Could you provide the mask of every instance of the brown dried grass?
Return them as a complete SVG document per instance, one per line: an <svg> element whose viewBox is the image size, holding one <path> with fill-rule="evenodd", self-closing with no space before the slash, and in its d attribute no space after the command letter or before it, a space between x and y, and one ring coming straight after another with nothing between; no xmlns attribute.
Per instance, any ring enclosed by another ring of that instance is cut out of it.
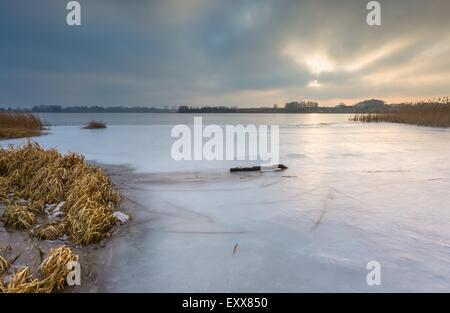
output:
<svg viewBox="0 0 450 313"><path fill-rule="evenodd" d="M35 143L30 142L20 147L10 146L6 149L0 149L0 200L12 202L5 211L3 219L8 226L15 226L21 228L28 228L34 224L32 216L43 211L44 204L55 204L65 201L63 209L65 216L63 221L67 226L65 230L75 244L85 245L98 241L107 236L109 231L116 221L113 215L114 207L120 202L120 195L113 187L107 175L99 168L88 164L82 156L75 154L61 155L55 149L45 150ZM60 233L60 229L56 230L49 227L41 229L41 237L53 237L52 233ZM22 199L28 200L29 204L19 206L17 202Z"/></svg>
<svg viewBox="0 0 450 313"><path fill-rule="evenodd" d="M107 127L105 123L98 121L91 121L82 128L84 129L103 129Z"/></svg>
<svg viewBox="0 0 450 313"><path fill-rule="evenodd" d="M70 261L78 261L78 256L73 254L71 250L66 246L62 246L55 249L51 249L49 255L42 263L39 268L39 273L38 278L33 276L29 267L25 267L13 275L9 283L5 287L0 278L0 292L7 293L50 293L50 292L63 290L66 284L66 278L70 271L67 266Z"/></svg>
<svg viewBox="0 0 450 313"><path fill-rule="evenodd" d="M29 211L26 206L21 205L17 204L8 204L8 205L4 212L2 218L6 226L10 227L14 227L20 229L28 229L32 226L36 224L36 218L35 214Z"/></svg>
<svg viewBox="0 0 450 313"><path fill-rule="evenodd" d="M8 270L10 266L10 264L4 257L0 256L0 276Z"/></svg>
<svg viewBox="0 0 450 313"><path fill-rule="evenodd" d="M5 139L27 137L37 136L40 135L44 128L42 122L39 117L30 113L4 112L0 112L0 139Z"/></svg>
<svg viewBox="0 0 450 313"><path fill-rule="evenodd" d="M36 216L45 213L44 208L50 204L54 206L64 201L64 205L60 209L63 215L45 224L36 228L31 232L34 236L43 240L53 240L67 234L73 243L85 245L95 242L109 236L109 231L117 220L113 215L114 208L120 201L120 195L113 187L107 175L99 168L88 164L81 155L74 154L62 155L53 149L45 150L35 143L29 142L21 147L9 146L5 149L0 149L0 200L7 203L2 219L7 226L23 229L30 229L36 222ZM63 246L56 249L51 249L50 254L39 267L40 274L37 278L32 275L29 267L25 267L14 274L8 284L4 286L0 277L0 292L26 293L31 292L51 292L64 289L67 275L69 271L66 266L69 261L75 261L79 258L71 252L70 248ZM8 270L9 264L6 259L0 258L0 276Z"/></svg>
<svg viewBox="0 0 450 313"><path fill-rule="evenodd" d="M65 222L61 222L55 221L39 227L38 227L32 231L33 235L34 236L42 240L55 240L59 238L64 235L67 231L67 223Z"/></svg>
<svg viewBox="0 0 450 313"><path fill-rule="evenodd" d="M65 246L58 247L60 248L50 250L50 254L41 264L39 269L43 276L43 278L40 282L41 289L45 292L51 292L55 290L62 290L66 283L66 278L70 271L67 267L67 264L71 261L78 261L78 256L72 253L69 247Z"/></svg>
<svg viewBox="0 0 450 313"><path fill-rule="evenodd" d="M7 293L34 293L39 292L40 288L39 287L39 283L38 279L33 278L31 271L29 267L25 267L14 274L7 286L3 286L0 282L0 292Z"/></svg>
<svg viewBox="0 0 450 313"><path fill-rule="evenodd" d="M410 124L422 126L439 127L450 127L450 102L448 96L447 98L443 98L433 101L421 102L413 104L403 104L393 105L388 109L382 112L374 113L357 114L350 118L351 120L361 122L384 122L397 123Z"/></svg>

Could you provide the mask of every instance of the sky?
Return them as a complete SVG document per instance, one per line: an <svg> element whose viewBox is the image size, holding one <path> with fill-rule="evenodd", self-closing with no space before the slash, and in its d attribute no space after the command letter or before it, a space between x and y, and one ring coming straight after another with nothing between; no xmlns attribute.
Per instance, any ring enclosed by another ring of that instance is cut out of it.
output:
<svg viewBox="0 0 450 313"><path fill-rule="evenodd" d="M413 101L450 95L450 0L399 0L381 1L381 26L369 26L366 22L367 0L313 0L309 1L279 0L173 0L155 1L133 0L81 0L81 26L67 26L66 21L66 0L0 0L0 107L28 107L41 104L69 106L77 105L122 106L237 106L242 107L281 106L288 101L313 100L324 106L333 106L340 103L353 104L364 99L379 98L389 102Z"/></svg>

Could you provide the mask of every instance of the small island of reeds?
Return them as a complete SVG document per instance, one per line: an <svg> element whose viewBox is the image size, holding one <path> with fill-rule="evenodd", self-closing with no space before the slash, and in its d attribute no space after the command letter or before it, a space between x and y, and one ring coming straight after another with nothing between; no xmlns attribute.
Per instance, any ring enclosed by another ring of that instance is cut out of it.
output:
<svg viewBox="0 0 450 313"><path fill-rule="evenodd" d="M107 127L105 123L98 121L91 121L88 123L83 127L81 128L86 129L103 129Z"/></svg>
<svg viewBox="0 0 450 313"><path fill-rule="evenodd" d="M448 97L438 99L438 100L414 103L392 105L380 112L356 114L349 119L360 122L380 122L399 123L433 127L450 127L450 101Z"/></svg>
<svg viewBox="0 0 450 313"><path fill-rule="evenodd" d="M29 137L37 136L41 134L44 129L43 124L39 117L30 113L8 112L0 112L0 139L7 139Z"/></svg>

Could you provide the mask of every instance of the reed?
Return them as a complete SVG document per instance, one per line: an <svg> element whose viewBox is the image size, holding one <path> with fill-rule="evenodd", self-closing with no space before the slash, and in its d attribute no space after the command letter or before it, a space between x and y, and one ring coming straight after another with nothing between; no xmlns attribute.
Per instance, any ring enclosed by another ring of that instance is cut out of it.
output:
<svg viewBox="0 0 450 313"><path fill-rule="evenodd" d="M103 129L107 127L105 123L98 121L91 121L82 128L84 129Z"/></svg>
<svg viewBox="0 0 450 313"><path fill-rule="evenodd" d="M391 105L390 108L382 112L357 114L351 117L350 120L367 123L370 122L384 122L397 123L410 124L422 126L439 127L450 127L450 102L448 97L446 97L431 101L414 103Z"/></svg>
<svg viewBox="0 0 450 313"><path fill-rule="evenodd" d="M34 277L29 267L25 267L14 274L8 284L5 286L0 278L0 293L49 293L63 290L66 284L66 278L69 273L68 264L71 261L78 261L78 256L72 253L72 251L66 246L62 246L55 249L51 249L48 257L40 265L38 274Z"/></svg>
<svg viewBox="0 0 450 313"><path fill-rule="evenodd" d="M5 258L0 255L0 276L4 274L9 268L10 267L10 263Z"/></svg>
<svg viewBox="0 0 450 313"><path fill-rule="evenodd" d="M7 226L23 229L28 229L36 223L36 215L43 214L45 206L63 204L61 210L59 219L37 229L35 235L41 238L53 238L67 234L73 243L85 245L95 242L109 236L108 232L117 221L113 214L116 206L120 201L120 195L113 187L107 175L99 168L88 164L81 155L74 154L62 155L53 149L45 150L35 143L30 142L20 147L9 146L5 149L0 149L0 199L8 203L2 218Z"/></svg>
<svg viewBox="0 0 450 313"><path fill-rule="evenodd" d="M9 204L5 210L2 218L6 226L11 227L15 227L19 229L28 229L32 226L36 224L36 218L35 214L28 210L26 206L21 205L17 204Z"/></svg>
<svg viewBox="0 0 450 313"><path fill-rule="evenodd" d="M42 240L55 240L63 236L67 231L67 223L62 221L54 221L44 225L40 226L33 230L32 233L33 236L38 238Z"/></svg>
<svg viewBox="0 0 450 313"><path fill-rule="evenodd" d="M0 292L7 293L37 293L40 289L39 284L39 280L32 277L31 271L29 267L24 267L13 275L7 286L3 286L3 284L0 280Z"/></svg>
<svg viewBox="0 0 450 313"><path fill-rule="evenodd" d="M44 128L42 122L39 117L30 113L4 112L0 112L0 139L7 139L16 138L37 136L41 134Z"/></svg>
<svg viewBox="0 0 450 313"><path fill-rule="evenodd" d="M22 229L31 229L37 222L36 216L48 213L49 223L36 227L31 231L32 235L42 240L55 240L67 234L74 244L86 245L110 236L109 232L117 220L113 214L116 207L121 200L120 195L113 187L109 178L100 168L88 164L81 155L75 154L62 155L54 149L44 149L36 143L30 141L24 145L17 147L11 145L0 149L0 201L7 203L2 218L6 226ZM79 258L71 252L70 248L63 246L56 249L51 249L50 254L39 267L39 275L33 276L29 267L25 267L15 273L5 286L2 277L10 266L7 260L0 256L0 292L26 293L33 292L53 292L64 288L68 272L67 265L69 261L75 261Z"/></svg>
<svg viewBox="0 0 450 313"><path fill-rule="evenodd" d="M40 284L41 292L52 292L56 290L63 290L66 283L66 278L69 273L70 269L67 268L68 263L71 261L78 261L78 256L72 253L69 247L65 246L62 246L56 249L51 249L48 257L44 260L40 266L39 270L42 274L42 278L39 283Z"/></svg>

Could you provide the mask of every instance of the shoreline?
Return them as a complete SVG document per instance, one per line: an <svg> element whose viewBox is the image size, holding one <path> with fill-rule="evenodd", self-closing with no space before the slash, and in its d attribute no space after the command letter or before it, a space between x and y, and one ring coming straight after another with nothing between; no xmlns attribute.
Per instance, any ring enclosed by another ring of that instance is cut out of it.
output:
<svg viewBox="0 0 450 313"><path fill-rule="evenodd" d="M0 247L0 254L3 264L1 273L0 292L63 292L67 288L66 277L70 271L69 261L78 261L84 263L85 277L87 284L97 275L93 265L97 263L93 251L106 245L106 240L122 226L129 221L129 216L120 211L120 195L111 179L102 167L86 161L81 154L62 154L54 149L45 150L34 142L28 142L24 145L2 149L1 160Z"/></svg>
<svg viewBox="0 0 450 313"><path fill-rule="evenodd" d="M33 273L37 272L39 266L52 248L56 248L63 245L68 246L74 254L78 255L81 266L81 286L68 286L61 292L65 293L82 292L98 292L98 287L97 280L101 276L102 272L107 271L108 259L105 250L111 249L114 242L114 237L121 236L129 230L134 220L131 216L130 211L130 205L124 193L124 197L117 209L131 217L127 223L115 225L110 231L111 237L103 239L99 242L83 246L72 243L69 239L65 240L60 239L54 240L41 240L32 236L29 231L9 228L5 225L3 221L0 222L0 255L8 254L10 259L14 261L11 265L11 270L15 272L24 267L29 266ZM117 178L121 179L125 176L124 172L132 172L132 168L125 166L116 166L104 165L94 162L88 163L102 168L111 180L114 187L122 190L121 185ZM2 203L0 206L0 217L7 206Z"/></svg>

